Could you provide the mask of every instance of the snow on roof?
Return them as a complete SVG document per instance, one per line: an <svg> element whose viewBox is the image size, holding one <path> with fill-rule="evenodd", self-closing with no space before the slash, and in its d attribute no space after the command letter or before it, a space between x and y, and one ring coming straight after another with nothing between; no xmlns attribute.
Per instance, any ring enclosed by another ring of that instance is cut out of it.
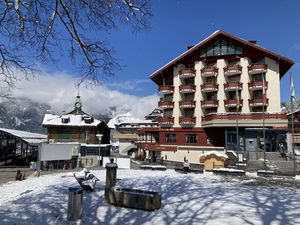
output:
<svg viewBox="0 0 300 225"><path fill-rule="evenodd" d="M2 131L10 134L17 137L21 138L25 141L29 143L39 143L44 141L47 140L47 135L43 134L29 132L25 131L17 130L12 129L0 128L0 131Z"/></svg>
<svg viewBox="0 0 300 225"><path fill-rule="evenodd" d="M217 151L208 151L202 154L200 154L200 157L205 157L213 154L217 156L222 158L226 158L227 159L228 157L225 152Z"/></svg>
<svg viewBox="0 0 300 225"><path fill-rule="evenodd" d="M18 137L23 138L38 138L36 139L43 138L47 138L47 135L43 134L29 132L25 131L17 130L12 129L0 128L0 131L6 132Z"/></svg>
<svg viewBox="0 0 300 225"><path fill-rule="evenodd" d="M119 125L125 123L154 123L150 120L144 120L137 118L133 117L131 113L130 112L126 112L128 113L118 115L110 120L107 125L109 126L107 127L114 129L115 127L115 125Z"/></svg>
<svg viewBox="0 0 300 225"><path fill-rule="evenodd" d="M88 117L92 118L88 115L72 114L59 115L51 114L45 114L42 124L44 126L68 126L83 126L94 127L99 125L102 121L95 119L89 123L86 123L84 119L82 118L88 118ZM63 123L62 120L62 118L66 119L70 119L69 120L67 123Z"/></svg>

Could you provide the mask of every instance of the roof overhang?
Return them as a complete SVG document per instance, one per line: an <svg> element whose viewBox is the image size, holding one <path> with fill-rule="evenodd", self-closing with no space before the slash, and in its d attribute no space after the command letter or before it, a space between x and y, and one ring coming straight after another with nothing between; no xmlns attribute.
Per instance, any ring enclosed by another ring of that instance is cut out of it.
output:
<svg viewBox="0 0 300 225"><path fill-rule="evenodd" d="M258 45L237 37L230 34L221 30L218 30L206 38L171 61L150 75L150 78L156 83L158 83L157 80L158 77L167 71L173 69L173 66L180 64L183 61L188 57L191 57L191 55L195 55L195 56L199 55L199 50L202 48L211 41L220 37L223 37L236 43L238 43L243 46L251 48L256 51L263 54L268 57L269 57L274 60L280 64L280 78L283 77L286 72L291 68L294 63L293 61L289 59L279 55L262 47ZM198 57L200 61L200 56L198 56Z"/></svg>

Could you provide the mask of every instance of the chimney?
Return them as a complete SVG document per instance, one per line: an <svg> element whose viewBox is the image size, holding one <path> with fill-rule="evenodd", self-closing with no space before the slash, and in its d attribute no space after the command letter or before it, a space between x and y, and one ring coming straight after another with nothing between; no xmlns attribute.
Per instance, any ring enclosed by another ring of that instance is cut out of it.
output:
<svg viewBox="0 0 300 225"><path fill-rule="evenodd" d="M193 45L189 45L188 47L187 45L187 50L191 49L191 48L195 46Z"/></svg>
<svg viewBox="0 0 300 225"><path fill-rule="evenodd" d="M253 44L257 44L257 40L249 40L248 42L252 43Z"/></svg>

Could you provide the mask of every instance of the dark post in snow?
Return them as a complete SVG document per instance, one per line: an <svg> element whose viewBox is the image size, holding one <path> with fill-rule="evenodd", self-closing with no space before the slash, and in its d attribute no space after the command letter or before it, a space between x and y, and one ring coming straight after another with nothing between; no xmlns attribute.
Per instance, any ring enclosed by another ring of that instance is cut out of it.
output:
<svg viewBox="0 0 300 225"><path fill-rule="evenodd" d="M114 160L112 157L110 160L110 163L108 163L105 165L106 169L106 183L105 188L111 188L116 185L117 168L118 168L117 164L113 162L115 161Z"/></svg>

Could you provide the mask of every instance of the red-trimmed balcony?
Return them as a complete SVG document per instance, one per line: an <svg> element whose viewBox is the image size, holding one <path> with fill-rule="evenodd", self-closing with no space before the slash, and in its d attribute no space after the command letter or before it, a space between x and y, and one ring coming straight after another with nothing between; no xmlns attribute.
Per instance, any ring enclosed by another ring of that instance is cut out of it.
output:
<svg viewBox="0 0 300 225"><path fill-rule="evenodd" d="M235 99L226 99L228 100L224 100L224 103L225 107L238 107L236 106L242 107L243 103L243 100L239 100L239 101Z"/></svg>
<svg viewBox="0 0 300 225"><path fill-rule="evenodd" d="M263 82L261 81L254 81L249 83L248 82L248 86L249 90L258 90L263 89L263 87L264 85L266 89L268 86L268 82L265 81L263 86Z"/></svg>
<svg viewBox="0 0 300 225"><path fill-rule="evenodd" d="M196 91L196 86L194 85L180 85L179 88L180 93L192 93Z"/></svg>
<svg viewBox="0 0 300 225"><path fill-rule="evenodd" d="M267 72L267 65L262 63L260 64L253 64L249 66L248 67L248 73L251 74L258 74Z"/></svg>
<svg viewBox="0 0 300 225"><path fill-rule="evenodd" d="M179 107L182 108L194 108L196 105L196 101L190 100L183 100L179 102Z"/></svg>
<svg viewBox="0 0 300 225"><path fill-rule="evenodd" d="M158 123L161 125L168 126L172 126L174 123L174 118L172 117L159 117L158 119Z"/></svg>
<svg viewBox="0 0 300 225"><path fill-rule="evenodd" d="M232 113L234 114L225 113L227 114L214 114L206 115L202 117L202 121L205 122L215 120L237 120L235 119L244 120L259 120L263 119L263 116L266 119L287 119L287 114L279 113L275 113L271 114L269 113L265 113L264 115L261 113L243 114L238 114Z"/></svg>
<svg viewBox="0 0 300 225"><path fill-rule="evenodd" d="M238 90L242 90L242 86L243 84L239 82L227 82L229 83L225 83L224 86L224 90L227 91Z"/></svg>
<svg viewBox="0 0 300 225"><path fill-rule="evenodd" d="M174 106L174 102L170 101L161 100L158 102L158 106L163 109L167 109L175 107Z"/></svg>
<svg viewBox="0 0 300 225"><path fill-rule="evenodd" d="M206 84L202 84L201 87L202 92L213 92L218 91L218 84L210 83L204 83Z"/></svg>
<svg viewBox="0 0 300 225"><path fill-rule="evenodd" d="M192 69L183 69L179 71L180 78L186 78L195 77L196 75L196 70Z"/></svg>
<svg viewBox="0 0 300 225"><path fill-rule="evenodd" d="M201 69L201 73L203 77L217 76L218 74L218 68L214 67L205 67Z"/></svg>
<svg viewBox="0 0 300 225"><path fill-rule="evenodd" d="M249 106L253 107L262 106L264 105L265 106L269 105L268 104L268 99L264 100L263 98L260 99L256 98L254 99L250 99L249 102Z"/></svg>
<svg viewBox="0 0 300 225"><path fill-rule="evenodd" d="M242 67L239 65L236 65L232 66L228 66L224 68L224 75L228 76L233 75L241 74L242 72Z"/></svg>
<svg viewBox="0 0 300 225"><path fill-rule="evenodd" d="M158 91L164 94L170 94L174 93L174 86L159 86L158 89Z"/></svg>
<svg viewBox="0 0 300 225"><path fill-rule="evenodd" d="M185 126L194 126L196 123L196 117L180 117L179 120L180 125Z"/></svg>
<svg viewBox="0 0 300 225"><path fill-rule="evenodd" d="M204 108L209 108L218 107L218 100L202 100L201 102L201 106Z"/></svg>

